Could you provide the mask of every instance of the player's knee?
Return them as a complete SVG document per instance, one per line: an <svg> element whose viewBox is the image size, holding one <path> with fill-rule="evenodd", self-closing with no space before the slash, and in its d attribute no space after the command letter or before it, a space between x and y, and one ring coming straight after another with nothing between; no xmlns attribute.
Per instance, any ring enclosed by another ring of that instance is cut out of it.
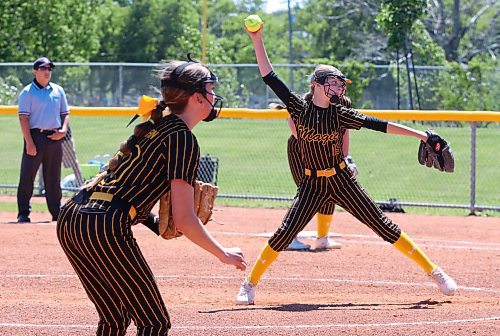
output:
<svg viewBox="0 0 500 336"><path fill-rule="evenodd" d="M159 335L164 336L168 335L169 331L171 327L170 320L166 319L162 321L155 321L154 325L142 326L138 327L137 334L140 335Z"/></svg>

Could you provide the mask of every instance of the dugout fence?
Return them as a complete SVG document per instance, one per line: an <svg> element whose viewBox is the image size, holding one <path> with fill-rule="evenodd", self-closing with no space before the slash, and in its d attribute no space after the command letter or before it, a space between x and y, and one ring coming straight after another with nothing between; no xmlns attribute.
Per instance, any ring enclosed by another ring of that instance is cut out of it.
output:
<svg viewBox="0 0 500 336"><path fill-rule="evenodd" d="M375 200L384 207L415 207L463 209L472 214L487 211L500 211L500 145L499 139L500 112L489 112L362 110L366 114L405 124L418 129L433 128L450 141L456 161L455 173L444 173L419 165L417 159L418 143L415 139L366 130L351 132L351 154L356 161L360 172L358 179ZM286 145L290 133L285 119L287 115L286 111L247 109L223 109L220 120L213 123L202 123L194 129L202 150L206 178L216 182L220 189L218 198L231 204L244 205L249 201L256 201L265 206L288 206L295 193L295 187L287 164ZM94 108L72 107L71 125L80 163L85 163L114 154L120 142L128 137L133 130L124 127L135 113L135 108ZM0 189L5 193L14 194L17 187L22 147L22 136L19 129L16 106L0 106L0 120L4 137L8 145L2 154L4 161L0 176ZM71 173L66 169L63 177Z"/></svg>

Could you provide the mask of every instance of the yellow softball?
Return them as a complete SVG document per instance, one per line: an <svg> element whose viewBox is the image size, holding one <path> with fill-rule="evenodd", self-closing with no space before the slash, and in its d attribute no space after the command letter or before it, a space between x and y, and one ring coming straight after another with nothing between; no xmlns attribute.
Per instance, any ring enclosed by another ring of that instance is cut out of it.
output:
<svg viewBox="0 0 500 336"><path fill-rule="evenodd" d="M263 23L262 19L257 15L249 15L248 17L244 19L244 24L248 31L252 32L256 32L261 28L261 24Z"/></svg>

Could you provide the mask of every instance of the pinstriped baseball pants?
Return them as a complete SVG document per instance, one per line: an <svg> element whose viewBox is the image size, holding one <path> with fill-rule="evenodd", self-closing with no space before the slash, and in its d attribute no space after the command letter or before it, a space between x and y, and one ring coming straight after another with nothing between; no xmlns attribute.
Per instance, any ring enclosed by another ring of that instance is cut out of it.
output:
<svg viewBox="0 0 500 336"><path fill-rule="evenodd" d="M296 235L303 230L307 224L324 204L330 203L338 204L360 221L369 227L379 236L384 240L392 244L398 240L401 234L400 228L395 224L385 215L352 175L348 168L339 171L336 175L329 177L318 177L304 176L300 186L291 206L284 218L281 225L270 239L269 244L272 249L278 252L283 251L291 242Z"/></svg>
<svg viewBox="0 0 500 336"><path fill-rule="evenodd" d="M91 201L87 204L77 204L70 200L62 209L57 225L58 240L80 280L88 296L97 309L100 319L96 335L124 335L132 319L137 327L137 335L167 335L170 327L170 319L152 273L132 233L128 212L112 208L108 202L98 201Z"/></svg>
<svg viewBox="0 0 500 336"><path fill-rule="evenodd" d="M300 156L300 150L298 145L298 141L292 134L289 138L287 145L287 152L289 165L292 176L296 185L299 186L302 179L305 175L304 170L304 165ZM324 204L319 208L318 213L325 215L334 215L335 205L332 201Z"/></svg>

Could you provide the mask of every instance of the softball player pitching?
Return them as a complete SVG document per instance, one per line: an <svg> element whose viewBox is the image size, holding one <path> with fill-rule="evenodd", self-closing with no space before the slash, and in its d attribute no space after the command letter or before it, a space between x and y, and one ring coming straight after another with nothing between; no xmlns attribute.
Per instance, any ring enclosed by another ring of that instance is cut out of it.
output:
<svg viewBox="0 0 500 336"><path fill-rule="evenodd" d="M455 281L429 259L411 238L386 216L346 168L342 151L342 133L348 129L359 129L363 127L382 132L414 137L426 143L429 137L426 133L405 126L364 115L355 110L346 108L337 103L345 93L346 84L351 82L335 67L327 65L318 65L311 78L310 92L303 98L290 91L274 72L266 52L262 38L263 24L261 28L254 33L247 31L252 40L260 73L266 83L286 106L291 118L296 126L300 150L304 166L304 177L301 182L296 195L280 226L265 246L247 278L243 282L236 298L237 304L253 304L257 285L264 272L276 259L280 252L284 250L324 204L331 203L340 205L384 240L390 243L406 256L416 262L437 285L444 295L453 295L457 287Z"/></svg>
<svg viewBox="0 0 500 336"><path fill-rule="evenodd" d="M132 319L137 327L137 335L167 335L171 326L171 322L154 277L133 235L131 226L141 222L154 228L155 216L150 212L161 196L171 190L172 214L178 229L189 239L224 262L244 271L246 263L242 253L222 246L207 232L194 212L193 205L194 201L193 188L199 163L200 151L196 138L191 131L201 120L211 121L219 114L215 107L222 98L213 93L218 78L205 66L190 59L189 62L174 61L167 63L161 74L161 93L163 99L153 108L150 119L137 125L132 136L122 144L118 153L109 163L109 169L99 175L63 206L57 225L58 240L100 316L96 335L124 335ZM164 110L169 113L163 116Z"/></svg>
<svg viewBox="0 0 500 336"><path fill-rule="evenodd" d="M317 223L317 237L315 241L315 251L329 249L340 249L342 244L328 237L333 217L335 206L333 201L323 205L316 215ZM297 138L297 131L292 119L288 117L288 122L292 135L288 138L287 148L288 160L290 168L295 183L299 188L300 182L304 175L304 165L303 165ZM350 169L355 178L358 173L357 168L352 158L348 155L349 151L349 132L347 129L343 135L343 143L342 150L348 169ZM311 246L302 242L296 237L295 237L287 248L288 251L300 251L309 250ZM340 104L345 107L352 108L351 100L346 95L340 98ZM280 105L277 106L284 108Z"/></svg>

